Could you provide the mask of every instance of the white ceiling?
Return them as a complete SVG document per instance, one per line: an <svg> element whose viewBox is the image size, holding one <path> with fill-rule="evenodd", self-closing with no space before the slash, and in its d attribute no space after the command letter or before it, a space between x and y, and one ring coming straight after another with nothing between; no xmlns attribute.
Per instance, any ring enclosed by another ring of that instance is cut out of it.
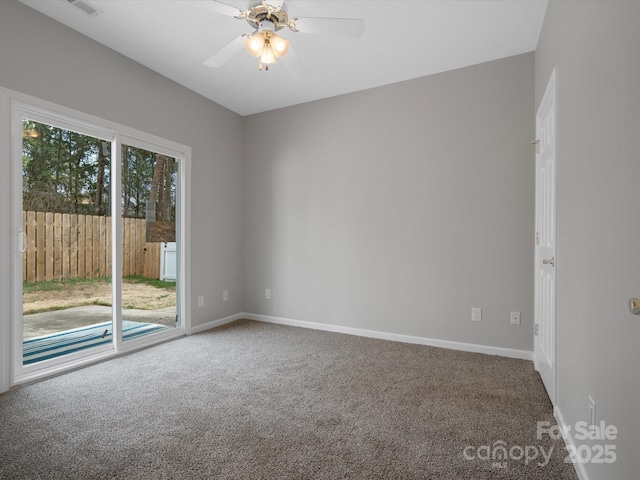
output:
<svg viewBox="0 0 640 480"><path fill-rule="evenodd" d="M293 77L286 69L286 55L267 71L257 71L258 60L242 50L221 68L209 68L202 63L240 34L253 31L246 21L222 15L210 9L213 0L85 0L89 4L103 12L91 18L65 0L20 0L25 4L241 115L247 115L406 80L532 51L536 48L548 0L287 0L286 7L290 17L319 17L362 18L365 23L365 34L359 39L298 33L283 29L278 33L288 39L310 74L302 79ZM228 4L243 9L261 0L224 0Z"/></svg>

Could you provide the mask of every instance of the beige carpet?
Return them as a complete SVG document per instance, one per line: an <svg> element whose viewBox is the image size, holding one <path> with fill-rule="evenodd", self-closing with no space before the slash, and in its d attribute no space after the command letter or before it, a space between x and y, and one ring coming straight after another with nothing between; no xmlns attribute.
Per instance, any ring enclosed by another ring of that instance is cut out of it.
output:
<svg viewBox="0 0 640 480"><path fill-rule="evenodd" d="M572 465L563 462L566 453L562 442L536 436L537 421L553 422L552 408L531 362L241 320L227 326L148 349L0 395L0 479L38 478L199 479L341 479L577 479Z"/></svg>

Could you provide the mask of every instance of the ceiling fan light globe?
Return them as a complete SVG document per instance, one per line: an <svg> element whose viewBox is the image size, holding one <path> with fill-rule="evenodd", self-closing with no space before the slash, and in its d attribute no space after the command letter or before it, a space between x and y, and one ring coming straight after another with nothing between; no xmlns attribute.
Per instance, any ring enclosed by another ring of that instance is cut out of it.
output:
<svg viewBox="0 0 640 480"><path fill-rule="evenodd" d="M276 61L276 57L274 53L274 51L271 45L267 43L264 48L260 57L260 63L268 65L269 64L273 64L277 63Z"/></svg>
<svg viewBox="0 0 640 480"><path fill-rule="evenodd" d="M275 34L270 37L270 43L273 48L273 51L276 58L280 58L287 54L290 46L289 42L285 39Z"/></svg>
<svg viewBox="0 0 640 480"><path fill-rule="evenodd" d="M260 57L262 53L264 48L265 40L264 34L260 33L246 39L245 44L246 49L252 56L256 57Z"/></svg>

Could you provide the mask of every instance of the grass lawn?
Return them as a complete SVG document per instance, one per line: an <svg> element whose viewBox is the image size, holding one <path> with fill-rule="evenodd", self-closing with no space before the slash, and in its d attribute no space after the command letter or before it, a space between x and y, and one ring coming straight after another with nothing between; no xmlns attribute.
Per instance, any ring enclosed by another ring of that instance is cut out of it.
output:
<svg viewBox="0 0 640 480"><path fill-rule="evenodd" d="M71 279L59 281L35 282L23 282L23 315L89 305L111 305L112 293L111 278L100 278L98 279ZM176 305L176 283L135 276L137 277L124 277L122 286L123 298L123 308L130 309L156 310Z"/></svg>

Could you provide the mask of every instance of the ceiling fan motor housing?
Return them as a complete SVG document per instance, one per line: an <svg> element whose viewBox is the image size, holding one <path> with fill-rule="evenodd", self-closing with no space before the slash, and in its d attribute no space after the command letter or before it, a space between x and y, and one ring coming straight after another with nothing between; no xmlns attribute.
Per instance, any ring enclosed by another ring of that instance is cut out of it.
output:
<svg viewBox="0 0 640 480"><path fill-rule="evenodd" d="M262 20L264 21L261 21L258 27L258 31L260 32L267 31L274 33L276 31L276 27L272 22L267 20Z"/></svg>
<svg viewBox="0 0 640 480"><path fill-rule="evenodd" d="M257 4L249 9L245 20L255 29L259 28L261 23L267 21L273 23L276 32L288 25L289 19L286 11L281 8L273 9L275 8L270 7L264 3Z"/></svg>

